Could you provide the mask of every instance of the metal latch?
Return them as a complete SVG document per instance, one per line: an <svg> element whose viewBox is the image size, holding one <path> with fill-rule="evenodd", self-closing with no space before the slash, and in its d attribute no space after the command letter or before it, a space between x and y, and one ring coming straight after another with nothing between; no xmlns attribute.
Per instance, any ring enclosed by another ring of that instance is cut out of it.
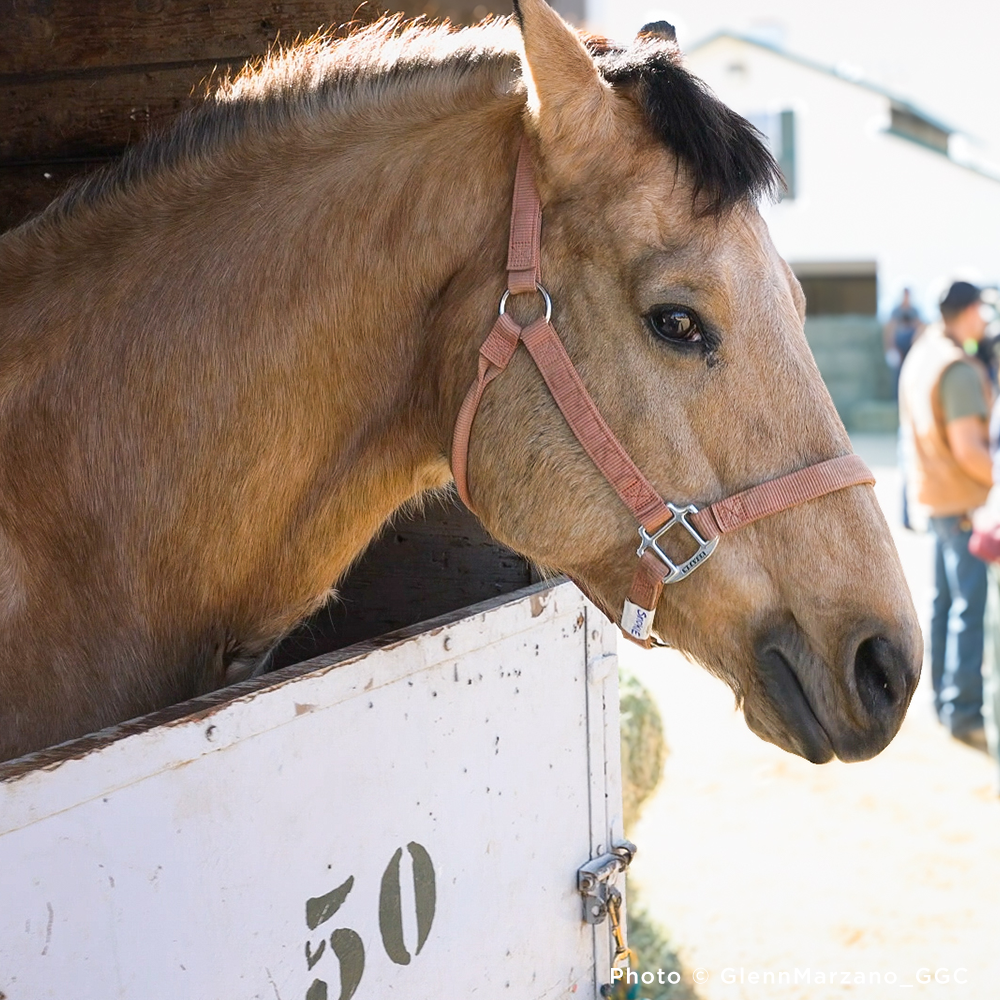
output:
<svg viewBox="0 0 1000 1000"><path fill-rule="evenodd" d="M620 905L620 893L611 883L615 876L626 871L637 851L636 847L632 842L624 841L614 847L611 852L590 860L578 870L578 890L583 898L585 922L592 924L599 924L607 918L610 910Z"/></svg>
<svg viewBox="0 0 1000 1000"><path fill-rule="evenodd" d="M627 870L638 848L630 842L624 841L612 848L611 852L593 859L578 870L578 890L583 898L585 922L596 925L609 917L615 948L612 964L616 965L623 959L628 959L629 953L621 920L622 894L612 882L616 875Z"/></svg>

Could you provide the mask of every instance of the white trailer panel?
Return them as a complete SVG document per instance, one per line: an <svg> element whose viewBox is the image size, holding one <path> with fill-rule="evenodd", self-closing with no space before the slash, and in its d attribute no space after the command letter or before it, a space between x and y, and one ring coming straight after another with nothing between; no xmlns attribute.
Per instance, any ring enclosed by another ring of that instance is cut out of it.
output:
<svg viewBox="0 0 1000 1000"><path fill-rule="evenodd" d="M540 585L372 643L365 643L124 726L0 767L0 993L8 1000L372 1000L391 997L594 998L609 975L609 927L584 924L575 871L622 837L615 631L572 584Z"/></svg>

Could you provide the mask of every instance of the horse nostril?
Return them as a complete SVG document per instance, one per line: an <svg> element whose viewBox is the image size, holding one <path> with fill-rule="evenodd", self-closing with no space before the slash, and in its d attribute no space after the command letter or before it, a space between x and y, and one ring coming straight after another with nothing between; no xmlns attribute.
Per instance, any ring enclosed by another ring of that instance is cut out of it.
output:
<svg viewBox="0 0 1000 1000"><path fill-rule="evenodd" d="M861 642L855 654L855 671L856 687L860 701L871 717L879 718L895 710L907 701L907 685L905 671L896 650L888 640L880 636L873 636Z"/></svg>

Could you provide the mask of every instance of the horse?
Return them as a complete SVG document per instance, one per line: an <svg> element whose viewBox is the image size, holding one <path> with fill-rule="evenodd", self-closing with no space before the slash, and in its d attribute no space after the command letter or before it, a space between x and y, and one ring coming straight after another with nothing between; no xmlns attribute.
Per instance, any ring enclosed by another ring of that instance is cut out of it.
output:
<svg viewBox="0 0 1000 1000"><path fill-rule="evenodd" d="M637 521L568 423L529 353L515 341L502 373L481 388L458 455L454 430L507 281L509 211L519 161L528 162L537 197L544 293L561 346L600 418L696 548L696 571L659 581L645 607L647 641L674 645L729 684L753 732L812 761L868 759L896 733L919 676L921 634L890 533L865 476L710 540L701 536L685 513L823 462L846 460L852 449L805 341L803 292L772 244L757 207L781 180L762 136L686 71L669 25L649 25L628 45L574 31L541 0L520 0L513 17L459 30L388 19L343 38L327 32L283 50L223 81L203 105L76 186L0 242L0 760L23 754L209 691L262 662L277 639L322 603L393 511L451 485L455 462L474 512L492 536L549 571L567 574L615 618L629 610L637 560ZM503 299L507 317L531 324L544 307L532 280Z"/></svg>

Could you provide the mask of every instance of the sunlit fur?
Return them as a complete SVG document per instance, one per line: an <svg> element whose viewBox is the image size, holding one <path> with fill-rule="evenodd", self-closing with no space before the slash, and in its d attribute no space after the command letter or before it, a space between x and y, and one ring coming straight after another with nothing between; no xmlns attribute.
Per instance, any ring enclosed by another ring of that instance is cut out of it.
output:
<svg viewBox="0 0 1000 1000"><path fill-rule="evenodd" d="M560 333L601 410L647 475L669 500L704 502L850 448L803 338L801 291L772 246L752 200L773 183L773 164L754 132L678 71L670 43L647 38L631 51L581 41L541 0L520 3L523 33L506 21L464 31L385 23L343 40L319 38L274 56L219 87L204 107L57 201L45 214L0 238L0 758L12 756L214 688L235 660L254 659L323 599L392 511L426 491L447 486L454 420L503 289L511 186L521 134L531 138L544 207L543 266ZM861 632L886 634L919 663L920 638L895 551L871 489L858 487L768 519L733 536L688 582L666 589L655 630L731 683L755 731L788 749L805 752L761 682L756 645L767 631L796 625L803 651L801 684L850 757L878 752L898 723L895 716L880 729L861 717L844 651ZM472 434L469 480L478 512L494 535L550 569L569 572L609 609L620 609L635 563L636 525L572 437L524 351L487 392ZM664 301L693 307L719 336L711 354L681 353L651 337L642 316ZM677 136L657 87L670 78L690 89L686 129L710 121L729 123L723 137Z"/></svg>

